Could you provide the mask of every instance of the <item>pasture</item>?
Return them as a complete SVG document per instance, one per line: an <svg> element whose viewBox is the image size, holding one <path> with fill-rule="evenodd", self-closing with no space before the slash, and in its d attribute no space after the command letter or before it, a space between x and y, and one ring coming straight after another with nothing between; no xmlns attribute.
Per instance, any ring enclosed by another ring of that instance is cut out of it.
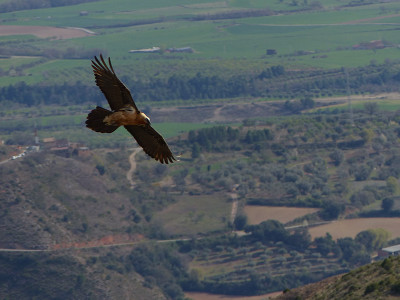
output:
<svg viewBox="0 0 400 300"><path fill-rule="evenodd" d="M226 227L229 221L230 217L232 203L223 195L214 194L212 195L190 196L182 196L176 197L178 201L155 215L153 219L162 224L165 231L170 234L177 235L192 236L190 235L202 234L213 231L218 231Z"/></svg>
<svg viewBox="0 0 400 300"><path fill-rule="evenodd" d="M313 239L317 237L321 237L326 235L326 233L330 233L335 240L339 238L348 237L354 238L359 232L370 229L380 228L384 229L390 233L390 238L393 239L400 237L400 218L359 218L357 219L352 219L340 220L332 222L328 224L323 225L309 228L309 232Z"/></svg>
<svg viewBox="0 0 400 300"><path fill-rule="evenodd" d="M352 110L365 110L365 103L377 103L378 107L378 110L387 111L396 111L400 109L400 95L391 95L395 97L392 99L386 99L386 95L382 95L380 98L378 94L374 99L358 99L355 97L351 97L352 101ZM340 103L321 108L314 109L310 110L311 112L316 111L330 110L337 109L348 110L350 105L346 102L344 103Z"/></svg>
<svg viewBox="0 0 400 300"><path fill-rule="evenodd" d="M144 2L121 0L105 0L70 6L20 11L2 14L2 18L8 26L13 25L26 26L19 28L24 36L16 38L12 31L7 32L7 26L1 29L2 34L10 34L0 38L0 42L3 47L15 47L19 49L96 49L113 57L115 67L130 69L128 76L158 76L164 70L174 70L171 72L210 72L214 74L231 74L224 65L238 62L239 69L235 72L250 72L263 66L280 64L290 68L323 68L354 67L366 65L372 62L381 63L388 59L398 61L400 38L396 30L400 22L400 3L396 2L365 5L358 7L343 6L343 1L335 0L319 1L324 9L306 10L301 13L280 14L266 16L228 17L223 14L238 12L245 13L255 9L294 10L288 1L264 4L261 0L245 1L237 0L233 1L187 0L153 1ZM23 71L12 77L2 78L1 86L23 81L32 84L40 82L87 82L88 60L75 60L58 57L38 65L22 67ZM32 38L32 26L47 26L56 35L57 30L68 30L60 27L82 27L95 31L97 35L55 41L44 38ZM193 47L194 53L189 54L129 54L128 50L147 48L158 45L163 49L171 47ZM352 49L354 45L374 40L382 40L392 46L382 49L361 50ZM7 60L1 60L4 64L3 71L8 71L22 64L20 60L12 57ZM200 16L224 16L198 21L193 21ZM278 55L266 55L266 49L275 49ZM81 16L80 11L87 11L89 15ZM180 67L170 69L171 63Z"/></svg>

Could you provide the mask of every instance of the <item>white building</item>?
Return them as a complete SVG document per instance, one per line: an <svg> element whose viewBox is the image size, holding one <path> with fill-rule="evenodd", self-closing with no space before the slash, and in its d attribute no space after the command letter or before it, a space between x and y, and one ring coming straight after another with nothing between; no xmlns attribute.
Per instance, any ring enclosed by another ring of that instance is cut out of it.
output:
<svg viewBox="0 0 400 300"><path fill-rule="evenodd" d="M396 256L400 255L400 243L399 245L389 246L391 247L382 248L382 249L378 251L378 256L383 257L392 256Z"/></svg>

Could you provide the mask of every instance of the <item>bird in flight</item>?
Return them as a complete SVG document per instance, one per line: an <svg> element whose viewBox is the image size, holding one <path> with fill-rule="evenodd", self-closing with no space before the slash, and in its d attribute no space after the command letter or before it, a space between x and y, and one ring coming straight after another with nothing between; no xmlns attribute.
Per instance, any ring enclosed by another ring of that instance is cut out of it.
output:
<svg viewBox="0 0 400 300"><path fill-rule="evenodd" d="M142 112L137 107L128 88L118 79L112 66L110 57L108 60L108 66L101 54L99 59L95 56L92 65L96 84L105 96L112 111L98 106L88 114L86 122L87 127L97 132L106 133L111 133L121 126L124 126L137 142L149 156L162 163L171 163L176 160L163 137L151 126L150 119Z"/></svg>

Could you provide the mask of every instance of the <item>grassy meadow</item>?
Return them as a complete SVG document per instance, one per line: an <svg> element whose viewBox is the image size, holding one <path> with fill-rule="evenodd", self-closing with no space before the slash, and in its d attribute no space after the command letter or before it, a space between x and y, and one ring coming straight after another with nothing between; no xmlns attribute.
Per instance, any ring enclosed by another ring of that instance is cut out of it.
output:
<svg viewBox="0 0 400 300"><path fill-rule="evenodd" d="M142 1L112 0L86 3L78 5L4 13L1 17L4 25L75 27L87 28L97 33L93 36L65 40L41 39L30 36L0 36L0 45L7 47L15 46L30 49L97 49L111 56L116 67L126 69L126 76L157 76L160 71L170 72L213 72L219 74L230 71L227 65L234 64L239 66L238 72L249 72L256 66L280 64L290 67L336 68L344 66L351 67L363 66L373 62L381 63L388 59L398 60L400 50L396 46L400 41L397 29L400 19L400 3L381 3L352 7L344 6L343 1L319 1L323 7L311 10L302 3L295 7L288 1L278 1L266 4L262 1L191 1L185 0L140 2ZM29 84L59 82L69 82L82 81L88 83L89 63L87 59L72 59L54 58L33 66L28 66L35 58L13 58L1 59L1 67L4 72L20 67L24 71L16 75L2 77L1 86L23 81ZM247 11L256 9L269 9L284 12L268 16L235 18L205 19L201 21L191 21L194 17ZM191 46L195 51L191 54L129 54L128 50L153 47L158 46L163 48ZM384 40L395 47L375 50L352 50L353 45L373 40ZM265 49L276 49L277 55L267 57ZM296 9L306 9L300 13L284 13ZM88 11L88 16L79 16L80 11Z"/></svg>
<svg viewBox="0 0 400 300"><path fill-rule="evenodd" d="M170 234L189 236L200 234L206 234L207 232L218 231L225 227L230 217L232 203L228 201L226 196L222 195L200 195L202 196L178 197L178 201L156 215L155 219L162 224L164 224L163 228Z"/></svg>

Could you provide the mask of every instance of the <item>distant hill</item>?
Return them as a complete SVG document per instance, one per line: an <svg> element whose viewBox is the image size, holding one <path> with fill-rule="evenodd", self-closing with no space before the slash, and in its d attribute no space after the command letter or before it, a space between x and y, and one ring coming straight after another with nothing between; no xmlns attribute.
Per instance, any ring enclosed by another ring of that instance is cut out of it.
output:
<svg viewBox="0 0 400 300"><path fill-rule="evenodd" d="M288 291L276 298L276 300L327 299L331 300L360 299L398 299L400 295L400 257L391 257L380 261L361 267L343 275L339 275L325 279L325 280Z"/></svg>

